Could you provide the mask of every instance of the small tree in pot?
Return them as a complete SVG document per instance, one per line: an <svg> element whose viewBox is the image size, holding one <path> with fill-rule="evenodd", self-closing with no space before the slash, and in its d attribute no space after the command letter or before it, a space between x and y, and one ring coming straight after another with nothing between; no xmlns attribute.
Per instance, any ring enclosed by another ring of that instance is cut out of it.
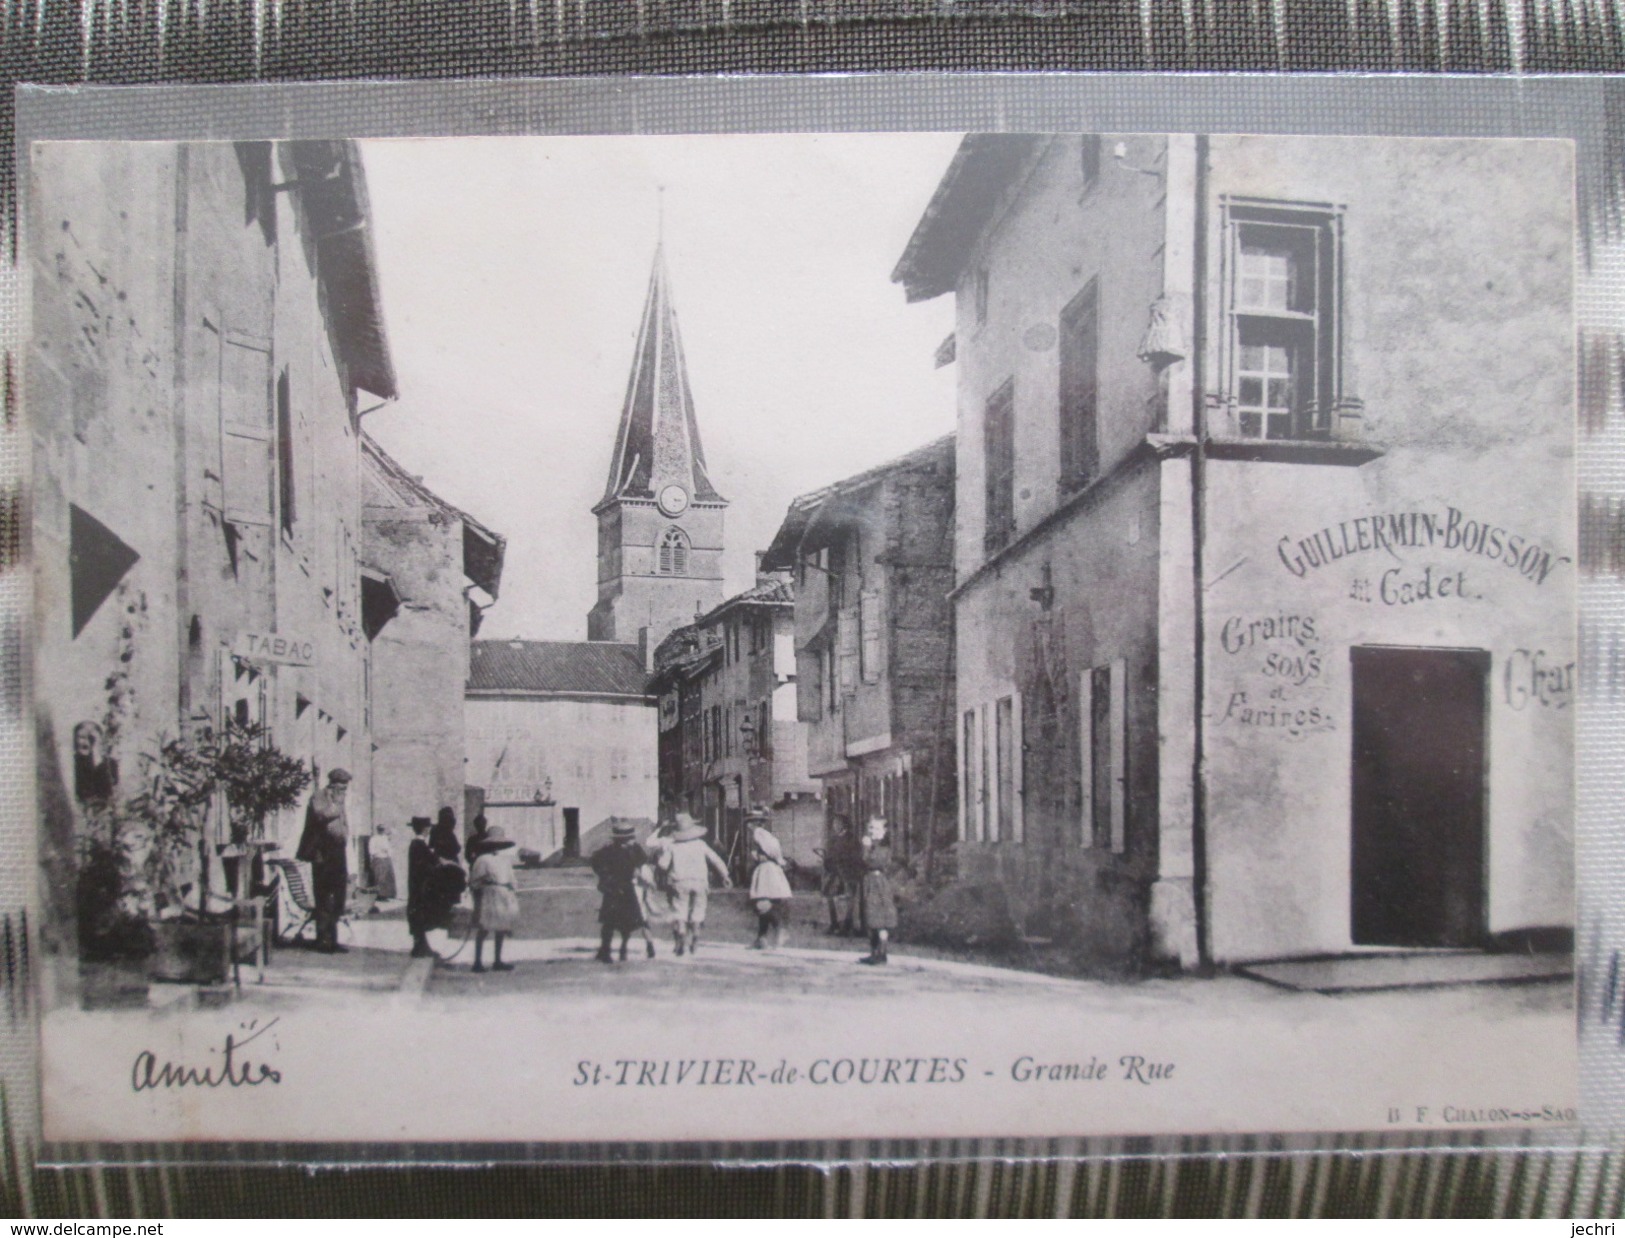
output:
<svg viewBox="0 0 1625 1238"><path fill-rule="evenodd" d="M211 916L208 904L209 852L206 827L210 808L219 793L224 792L230 838L235 844L261 838L269 814L296 805L312 778L304 762L283 753L271 743L265 726L230 722L219 732L206 728L193 739L164 741L156 755L143 756L144 789L125 806L149 836L146 861L157 928L158 961L154 971L164 979L221 980L229 960L229 924Z"/></svg>

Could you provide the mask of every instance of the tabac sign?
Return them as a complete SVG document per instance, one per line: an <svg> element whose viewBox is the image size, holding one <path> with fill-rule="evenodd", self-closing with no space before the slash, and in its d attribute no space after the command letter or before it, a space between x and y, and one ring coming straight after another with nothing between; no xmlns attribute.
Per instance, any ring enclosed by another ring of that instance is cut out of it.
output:
<svg viewBox="0 0 1625 1238"><path fill-rule="evenodd" d="M244 632L239 634L230 649L234 657L257 662L296 666L309 666L315 660L315 645L313 640L290 635Z"/></svg>

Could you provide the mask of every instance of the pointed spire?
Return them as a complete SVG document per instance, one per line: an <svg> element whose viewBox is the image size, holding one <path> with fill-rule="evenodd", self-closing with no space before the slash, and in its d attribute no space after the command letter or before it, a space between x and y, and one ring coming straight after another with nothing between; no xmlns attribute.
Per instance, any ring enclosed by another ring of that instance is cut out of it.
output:
<svg viewBox="0 0 1625 1238"><path fill-rule="evenodd" d="M722 502L708 477L674 308L671 299L662 239L657 244L605 494L598 507L623 498L652 499L666 485L680 484L692 501Z"/></svg>

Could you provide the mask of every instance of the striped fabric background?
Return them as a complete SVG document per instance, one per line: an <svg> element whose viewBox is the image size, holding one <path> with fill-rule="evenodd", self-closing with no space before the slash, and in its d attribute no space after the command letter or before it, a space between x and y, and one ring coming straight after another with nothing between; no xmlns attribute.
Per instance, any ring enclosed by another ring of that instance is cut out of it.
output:
<svg viewBox="0 0 1625 1238"><path fill-rule="evenodd" d="M21 489L14 480L0 486L0 1193L0 1214L73 1217L434 1215L1143 1216L1619 1216L1625 1209L1625 1128L1582 1132L1578 1147L1537 1135L1257 1137L651 1147L629 1146L355 1149L219 1145L206 1150L150 1145L40 1147L32 1066L35 1015L25 894L33 878L23 801L29 777L21 571L27 540ZM280 82L314 79L1008 70L1329 71L1531 74L1617 73L1625 68L1625 8L1602 0L738 0L155 0L0 0L0 133L14 137L13 83ZM1625 81L1595 87L1596 140L1582 147L1581 429L1582 683L1582 842L1614 891L1624 888L1625 761L1625 551ZM1578 1009L1589 1089L1625 1097L1625 906L1581 906ZM0 219L7 265L0 273L0 478L17 477L27 444L19 424L15 169L0 170Z"/></svg>

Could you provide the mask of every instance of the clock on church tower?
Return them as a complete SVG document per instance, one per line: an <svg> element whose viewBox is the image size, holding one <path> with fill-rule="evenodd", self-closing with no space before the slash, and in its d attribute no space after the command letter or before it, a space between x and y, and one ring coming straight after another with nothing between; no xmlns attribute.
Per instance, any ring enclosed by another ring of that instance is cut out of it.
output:
<svg viewBox="0 0 1625 1238"><path fill-rule="evenodd" d="M646 627L652 644L722 601L723 514L728 505L709 480L662 250L657 247L605 490L593 511L598 520L598 600L588 617L589 640L635 642Z"/></svg>

